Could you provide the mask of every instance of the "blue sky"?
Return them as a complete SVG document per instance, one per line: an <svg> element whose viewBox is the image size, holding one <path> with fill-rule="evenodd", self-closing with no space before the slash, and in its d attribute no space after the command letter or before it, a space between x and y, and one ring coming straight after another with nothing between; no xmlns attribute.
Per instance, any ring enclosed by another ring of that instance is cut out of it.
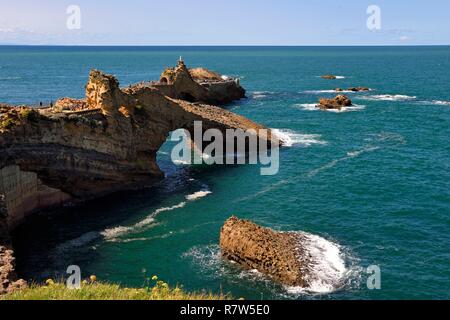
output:
<svg viewBox="0 0 450 320"><path fill-rule="evenodd" d="M125 1L87 0L8 0L0 0L0 44L127 45L385 45L450 44L450 1L446 0L411 1L403 0L346 0L340 1L320 0L259 0L192 0L188 1L176 0L129 0ZM379 5L381 12L381 30L369 31L366 22L369 16L366 12L369 5ZM81 30L69 30L66 25L69 16L66 12L68 5L78 5L81 10Z"/></svg>

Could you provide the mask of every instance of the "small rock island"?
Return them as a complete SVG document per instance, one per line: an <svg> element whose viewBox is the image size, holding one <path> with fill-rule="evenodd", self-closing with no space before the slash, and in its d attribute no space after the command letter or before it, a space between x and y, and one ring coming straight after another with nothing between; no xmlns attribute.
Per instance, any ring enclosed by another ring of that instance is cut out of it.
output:
<svg viewBox="0 0 450 320"><path fill-rule="evenodd" d="M347 96L343 95L337 95L335 98L331 99L321 99L320 98L319 103L316 107L322 110L339 110L339 111L346 107L354 105L352 103L352 102Z"/></svg>
<svg viewBox="0 0 450 320"><path fill-rule="evenodd" d="M302 243L304 240L301 234L290 232L277 232L268 228L264 228L246 220L241 220L236 217L231 217L221 229L220 240L220 245L223 257L228 260L236 263L245 269L250 270L256 270L269 276L276 281L289 286L298 287L306 287L308 275L308 257L302 249Z"/></svg>

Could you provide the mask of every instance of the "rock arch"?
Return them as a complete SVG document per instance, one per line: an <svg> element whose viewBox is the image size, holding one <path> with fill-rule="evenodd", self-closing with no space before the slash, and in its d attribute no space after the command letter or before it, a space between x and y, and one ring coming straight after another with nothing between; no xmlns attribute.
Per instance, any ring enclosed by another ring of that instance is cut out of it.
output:
<svg viewBox="0 0 450 320"><path fill-rule="evenodd" d="M72 113L58 112L53 109L44 109L39 111L39 119L33 122L25 121L10 130L0 133L2 148L0 156L0 168L9 165L17 165L24 171L36 173L44 184L62 191L76 198L86 199L121 190L135 188L160 179L164 176L156 163L156 153L166 141L170 132L179 129L187 129L192 135L195 121L201 121L204 131L213 128L223 132L227 129L253 129L257 131L265 128L250 120L219 107L186 101L169 97L152 85L137 85L122 89L115 77L93 69L86 87L86 107L90 112ZM20 112L17 108L11 107L11 112L16 114ZM269 141L270 135L263 138ZM190 93L192 98L198 98Z"/></svg>

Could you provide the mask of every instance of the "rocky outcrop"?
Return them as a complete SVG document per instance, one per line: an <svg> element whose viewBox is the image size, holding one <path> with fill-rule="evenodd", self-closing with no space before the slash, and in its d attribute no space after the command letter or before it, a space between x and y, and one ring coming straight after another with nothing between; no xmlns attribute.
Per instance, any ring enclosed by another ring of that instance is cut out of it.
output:
<svg viewBox="0 0 450 320"><path fill-rule="evenodd" d="M15 269L15 260L14 253L10 246L5 246L0 243L0 295L11 292L15 290L26 288L27 284L25 280L18 278Z"/></svg>
<svg viewBox="0 0 450 320"><path fill-rule="evenodd" d="M196 102L217 105L223 105L239 99L245 98L245 90L240 86L239 79L223 76L215 72L202 68L188 69L181 59L175 68L168 68L161 74L160 81L152 85L159 90L165 95L171 98L185 100L189 102Z"/></svg>
<svg viewBox="0 0 450 320"><path fill-rule="evenodd" d="M370 91L370 88L366 87L352 87L348 89L348 91L357 92Z"/></svg>
<svg viewBox="0 0 450 320"><path fill-rule="evenodd" d="M7 213L7 210L5 202L5 198L3 194L0 194L0 295L10 292L14 290L26 287L26 283L24 280L18 279L17 275L15 271L15 262L14 253L12 249L9 237L9 232L5 217Z"/></svg>
<svg viewBox="0 0 450 320"><path fill-rule="evenodd" d="M337 79L337 76L333 75L322 75L321 78L329 80L333 80Z"/></svg>
<svg viewBox="0 0 450 320"><path fill-rule="evenodd" d="M218 107L176 99L167 94L162 85L153 83L135 85L122 89L116 77L94 70L90 74L86 89L86 98L82 100L66 98L60 101L52 108L35 110L27 107L0 106L0 169L9 166L18 166L22 172L34 173L43 185L68 195L74 200L92 198L116 191L137 188L150 184L164 177L156 162L156 154L171 132L177 129L185 129L193 134L194 122L201 121L204 131L213 128L224 132L228 129L253 129L258 133L264 127L245 118ZM170 78L174 88L173 95L179 98L184 92L196 101L213 100L211 90L194 81L183 62L179 62L178 66L174 71L174 78ZM270 133L262 139L270 140ZM219 100L229 100L234 97Z"/></svg>
<svg viewBox="0 0 450 320"><path fill-rule="evenodd" d="M215 129L224 133L229 129L254 130L252 134L272 145L270 130L266 131L264 127L250 120L221 108L201 102L223 104L246 96L237 80L219 80L217 76L206 70L189 71L181 60L177 67L164 72L161 81L137 84L126 88L121 88L116 78L96 70L91 71L87 85L85 99L62 98L49 108L35 109L25 106L18 107L0 104L0 294L24 286L25 282L17 279L14 268L14 259L9 240L9 232L29 214L38 209L42 209L68 201L78 201L97 197L120 190L141 188L165 177L156 162L156 154L171 132L182 128L194 135L194 122L202 122L202 130Z"/></svg>
<svg viewBox="0 0 450 320"><path fill-rule="evenodd" d="M321 99L320 98L319 103L316 107L323 110L340 110L345 107L352 106L352 102L349 98L344 95L339 95L332 99Z"/></svg>
<svg viewBox="0 0 450 320"><path fill-rule="evenodd" d="M251 222L232 217L225 224L221 229L220 242L221 251L224 258L238 264L244 268L250 270L256 270L271 277L275 280L286 285L303 287L307 286L307 280L308 274L307 267L308 261L300 245L303 239L301 234L285 232L277 232L270 229L259 226Z"/></svg>

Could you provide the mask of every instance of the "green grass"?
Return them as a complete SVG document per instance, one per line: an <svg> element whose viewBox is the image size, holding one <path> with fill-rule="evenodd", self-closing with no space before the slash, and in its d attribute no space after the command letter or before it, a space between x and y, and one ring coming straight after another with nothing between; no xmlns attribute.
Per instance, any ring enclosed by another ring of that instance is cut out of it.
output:
<svg viewBox="0 0 450 320"><path fill-rule="evenodd" d="M187 293L177 287L171 288L165 283L160 281L152 288L124 288L118 285L97 282L91 283L83 284L80 289L69 289L62 283L57 283L46 285L32 285L28 288L5 295L0 297L0 300L228 300L232 298L228 295L221 294L217 295L211 293L207 294L201 293Z"/></svg>

